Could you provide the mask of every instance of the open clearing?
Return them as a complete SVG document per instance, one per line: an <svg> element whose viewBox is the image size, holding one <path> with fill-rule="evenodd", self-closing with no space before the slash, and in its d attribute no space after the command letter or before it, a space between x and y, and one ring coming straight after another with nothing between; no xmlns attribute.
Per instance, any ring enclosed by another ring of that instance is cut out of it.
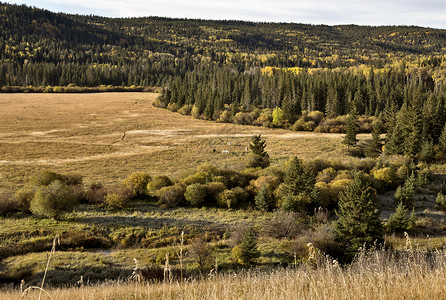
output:
<svg viewBox="0 0 446 300"><path fill-rule="evenodd" d="M307 132L292 132L287 130L213 122L195 119L155 107L151 105L158 95L154 93L102 93L98 94L0 94L0 189L6 192L17 188L17 184L23 184L35 171L44 169L64 173L78 173L85 176L85 183L99 182L109 184L122 179L132 172L144 170L152 174L164 174L176 176L203 163L212 163L222 167L242 168L250 137L255 134L260 134L267 139L269 153L273 161L280 162L294 155L307 159L312 158L340 159L344 161L355 160L343 154L342 135L336 134L319 134ZM228 150L230 154L222 154L222 150Z"/></svg>

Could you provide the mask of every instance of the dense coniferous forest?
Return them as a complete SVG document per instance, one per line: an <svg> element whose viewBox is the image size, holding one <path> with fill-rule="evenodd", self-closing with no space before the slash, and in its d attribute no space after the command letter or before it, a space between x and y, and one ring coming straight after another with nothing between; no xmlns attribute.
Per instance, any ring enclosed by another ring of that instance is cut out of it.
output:
<svg viewBox="0 0 446 300"><path fill-rule="evenodd" d="M431 80L433 85L444 81L445 77L440 68L444 63L446 30L415 27L375 27L350 25L333 26L280 23L256 23L237 21L216 21L160 18L156 17L115 19L93 16L69 15L30 7L0 3L0 51L1 55L0 86L27 85L39 86L76 84L80 86L119 85L165 86L172 76L186 76L187 72L213 69L223 67L241 75L258 73L260 68L270 67L283 68L301 68L305 71L316 68L344 68L361 65L372 66L377 70L402 59L407 60L405 67L408 74L418 74L423 81Z"/></svg>
<svg viewBox="0 0 446 300"><path fill-rule="evenodd" d="M434 147L443 148L440 137L445 124L446 72L446 30L408 26L384 26L378 27L349 25L335 26L282 23L257 23L237 21L221 21L174 19L154 17L117 19L56 13L40 9L2 3L0 10L1 22L0 51L1 55L0 84L5 92L13 86L75 86L95 87L103 85L112 86L149 86L164 87L158 105L196 117L221 121L324 132L346 132L348 126L344 115L349 114L360 117L358 131L371 132L375 126L377 134L387 132L388 153L414 156L422 150L434 153Z"/></svg>

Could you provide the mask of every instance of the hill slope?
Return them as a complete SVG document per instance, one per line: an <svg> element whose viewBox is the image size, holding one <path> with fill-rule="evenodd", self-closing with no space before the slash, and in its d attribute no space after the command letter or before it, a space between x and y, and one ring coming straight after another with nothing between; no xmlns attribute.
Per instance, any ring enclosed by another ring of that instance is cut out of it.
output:
<svg viewBox="0 0 446 300"><path fill-rule="evenodd" d="M257 23L237 21L215 21L159 18L155 17L141 18L115 19L93 16L69 15L30 7L0 3L0 54L1 60L0 85L67 85L71 83L86 86L95 86L100 84L123 85L163 85L171 75L181 75L202 63L219 66L230 65L242 72L252 67L326 67L330 68L363 64L380 67L397 58L441 55L445 53L446 30L414 27L333 26L279 23Z"/></svg>

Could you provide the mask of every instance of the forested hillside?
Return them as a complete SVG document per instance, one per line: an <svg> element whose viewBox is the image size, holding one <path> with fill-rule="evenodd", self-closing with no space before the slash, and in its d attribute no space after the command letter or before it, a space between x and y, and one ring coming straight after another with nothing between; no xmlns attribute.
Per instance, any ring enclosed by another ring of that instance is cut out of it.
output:
<svg viewBox="0 0 446 300"><path fill-rule="evenodd" d="M69 15L23 6L0 3L0 53L1 57L0 82L1 86L28 85L38 86L75 84L80 86L119 85L164 86L172 75L181 76L200 67L206 69L226 66L236 73L258 73L258 68L270 67L287 68L333 68L357 66L362 64L379 69L403 58L421 69L423 76L431 77L432 68L438 68L444 61L446 30L415 27L374 27L347 25L343 26L317 26L301 24L269 23L255 23L236 21L214 21L158 18L154 17L144 18L115 19L91 16ZM434 74L437 81L445 77L439 73Z"/></svg>

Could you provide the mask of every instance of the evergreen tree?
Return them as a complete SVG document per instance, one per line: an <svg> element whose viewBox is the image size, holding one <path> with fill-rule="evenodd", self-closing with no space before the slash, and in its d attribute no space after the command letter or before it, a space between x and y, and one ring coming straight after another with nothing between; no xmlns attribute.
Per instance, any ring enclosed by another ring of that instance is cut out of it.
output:
<svg viewBox="0 0 446 300"><path fill-rule="evenodd" d="M375 191L365 177L363 173L357 173L354 177L354 181L346 187L345 191L340 194L339 201L339 209L336 213L338 217L334 227L335 231L336 240L344 244L346 250L345 254L347 260L352 259L360 247L365 247L367 248L373 246L375 243L379 245L384 241L383 236L383 228L379 216L380 215L375 198Z"/></svg>
<svg viewBox="0 0 446 300"><path fill-rule="evenodd" d="M255 264L257 260L260 256L260 250L259 252L258 247L257 236L255 230L251 227L245 231L245 232L242 238L241 244L239 246L240 251L239 258L238 258L241 263L245 265L250 265Z"/></svg>
<svg viewBox="0 0 446 300"><path fill-rule="evenodd" d="M262 140L261 135L254 135L251 139L251 143L249 146L253 154L263 156L268 156L268 154L265 150L266 146L266 141L264 140Z"/></svg>
<svg viewBox="0 0 446 300"><path fill-rule="evenodd" d="M428 163L432 161L434 157L434 148L433 141L429 141L427 140L423 142L421 146L421 150L419 154L420 160L424 162Z"/></svg>
<svg viewBox="0 0 446 300"><path fill-rule="evenodd" d="M388 228L392 231L400 232L408 230L409 224L409 220L408 211L407 209L401 201L398 205L394 214L390 215L389 219L387 223Z"/></svg>
<svg viewBox="0 0 446 300"><path fill-rule="evenodd" d="M266 147L266 141L261 139L261 135L254 135L251 139L251 143L249 146L251 150L251 155L248 159L248 166L251 167L259 167L263 168L268 167L270 163L269 158L269 156L265 149Z"/></svg>
<svg viewBox="0 0 446 300"><path fill-rule="evenodd" d="M347 145L349 148L352 147L356 146L357 141L356 136L358 132L359 126L357 120L357 116L353 114L354 115L349 115L346 122L346 134L344 138L343 143Z"/></svg>
<svg viewBox="0 0 446 300"><path fill-rule="evenodd" d="M263 184L257 195L255 197L255 202L256 208L264 212L268 211L272 208L273 204L273 198L267 184Z"/></svg>
<svg viewBox="0 0 446 300"><path fill-rule="evenodd" d="M440 151L442 151L445 155L446 153L446 123L445 123L439 139L439 147Z"/></svg>
<svg viewBox="0 0 446 300"><path fill-rule="evenodd" d="M385 145L386 153L389 154L398 154L402 155L404 152L404 137L405 131L402 125L398 122L391 132L391 134L387 136L387 141Z"/></svg>
<svg viewBox="0 0 446 300"><path fill-rule="evenodd" d="M410 207L414 205L414 198L416 186L416 177L414 173L412 171L412 173L406 180L403 185L398 187L394 195L395 201L398 203L402 203L406 206Z"/></svg>
<svg viewBox="0 0 446 300"><path fill-rule="evenodd" d="M291 160L289 169L285 176L282 186L283 197L282 201L281 208L285 210L298 210L307 212L312 211L314 205L317 198L317 191L315 187L316 180L312 170L305 170L302 161L296 157Z"/></svg>
<svg viewBox="0 0 446 300"><path fill-rule="evenodd" d="M371 157L373 158L377 157L381 154L382 144L380 138L380 127L379 125L375 125L372 129L372 140L367 144L365 148L364 153L367 157Z"/></svg>

